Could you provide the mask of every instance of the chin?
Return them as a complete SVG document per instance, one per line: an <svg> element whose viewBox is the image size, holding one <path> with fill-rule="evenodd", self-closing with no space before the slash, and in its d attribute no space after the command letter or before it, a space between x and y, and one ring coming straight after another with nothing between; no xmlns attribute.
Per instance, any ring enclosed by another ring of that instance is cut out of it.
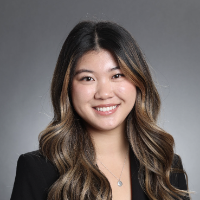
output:
<svg viewBox="0 0 200 200"><path fill-rule="evenodd" d="M121 125L102 125L100 126L93 126L93 130L94 129L97 131L112 131L116 129L120 128Z"/></svg>

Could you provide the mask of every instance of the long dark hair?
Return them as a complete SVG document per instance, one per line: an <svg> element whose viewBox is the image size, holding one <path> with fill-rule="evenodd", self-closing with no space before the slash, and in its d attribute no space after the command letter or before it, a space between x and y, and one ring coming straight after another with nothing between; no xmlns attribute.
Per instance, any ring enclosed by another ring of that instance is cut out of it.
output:
<svg viewBox="0 0 200 200"><path fill-rule="evenodd" d="M139 178L141 186L151 200L163 199L170 200L176 198L180 198L188 193L177 189L170 184L170 176L174 154L174 141L172 136L157 126L156 122L160 107L160 98L151 76L148 65L141 51L133 37L123 28L115 23L107 22L97 22L85 21L77 24L70 33L63 45L60 53L54 73L51 88L51 95L54 112L54 118L45 130L40 133L39 140L39 145L41 153L46 157L57 167L60 176L50 189L48 196L48 200L52 199L57 200L76 200L97 199L112 200L112 192L110 184L108 180L101 172L95 164L96 156L95 149L90 136L84 128L82 120L75 112L71 99L71 84L78 59L87 52L100 49L106 50L112 53L125 76L135 84L137 91L137 95L135 105L127 118L127 129L126 134L133 151L140 163Z"/></svg>

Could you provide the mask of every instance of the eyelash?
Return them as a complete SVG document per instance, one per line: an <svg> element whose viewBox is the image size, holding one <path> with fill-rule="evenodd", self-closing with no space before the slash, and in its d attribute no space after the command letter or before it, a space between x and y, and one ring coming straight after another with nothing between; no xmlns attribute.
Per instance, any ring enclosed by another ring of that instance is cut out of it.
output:
<svg viewBox="0 0 200 200"><path fill-rule="evenodd" d="M87 81L91 81L91 79L95 80L93 78L89 76L84 76L86 77L83 77L79 80L81 81L85 81L83 80ZM124 77L124 74L116 74L111 78L115 77L115 79L122 77Z"/></svg>
<svg viewBox="0 0 200 200"><path fill-rule="evenodd" d="M87 81L92 81L87 79L94 79L92 77L86 76L80 79L80 81L82 81L86 80Z"/></svg>
<svg viewBox="0 0 200 200"><path fill-rule="evenodd" d="M115 76L125 77L124 76L124 74L117 74L112 77L118 78L120 78Z"/></svg>

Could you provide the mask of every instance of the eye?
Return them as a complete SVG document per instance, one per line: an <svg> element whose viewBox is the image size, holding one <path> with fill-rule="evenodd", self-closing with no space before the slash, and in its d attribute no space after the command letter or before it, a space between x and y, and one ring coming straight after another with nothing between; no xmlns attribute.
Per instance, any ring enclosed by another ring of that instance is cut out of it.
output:
<svg viewBox="0 0 200 200"><path fill-rule="evenodd" d="M112 78L116 79L122 77L124 77L124 74L117 74L112 77Z"/></svg>
<svg viewBox="0 0 200 200"><path fill-rule="evenodd" d="M95 80L91 77L87 76L84 77L79 80L82 81L93 81Z"/></svg>

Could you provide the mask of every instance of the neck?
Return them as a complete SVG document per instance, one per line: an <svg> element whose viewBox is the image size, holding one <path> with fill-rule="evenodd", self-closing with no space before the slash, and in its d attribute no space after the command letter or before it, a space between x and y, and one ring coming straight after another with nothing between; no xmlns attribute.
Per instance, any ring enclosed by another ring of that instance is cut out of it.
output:
<svg viewBox="0 0 200 200"><path fill-rule="evenodd" d="M129 143L127 137L126 138L125 126L121 126L123 127L118 127L117 129L111 130L106 130L108 131L102 130L96 130L90 127L88 128L87 129L93 141L95 148L97 158L98 157L110 157L114 156L115 157L117 156L124 157L124 156L128 150L129 146Z"/></svg>

